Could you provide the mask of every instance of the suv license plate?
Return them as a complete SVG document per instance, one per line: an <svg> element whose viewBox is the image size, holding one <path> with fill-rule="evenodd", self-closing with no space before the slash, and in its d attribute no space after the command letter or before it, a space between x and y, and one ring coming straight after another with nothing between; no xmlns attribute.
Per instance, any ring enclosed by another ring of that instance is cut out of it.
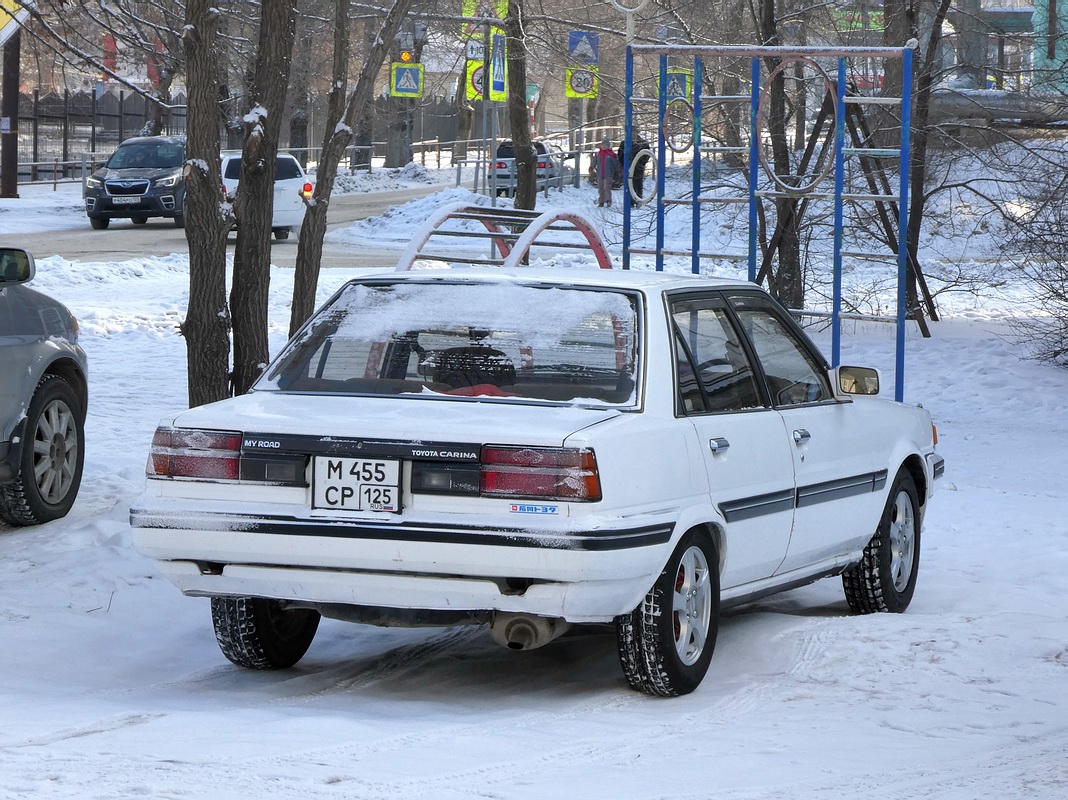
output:
<svg viewBox="0 0 1068 800"><path fill-rule="evenodd" d="M400 461L391 460L317 456L314 463L313 486L313 508L352 511L364 511L400 513Z"/></svg>
<svg viewBox="0 0 1068 800"><path fill-rule="evenodd" d="M141 201L141 198L137 196L116 196L111 198L114 205L139 205Z"/></svg>

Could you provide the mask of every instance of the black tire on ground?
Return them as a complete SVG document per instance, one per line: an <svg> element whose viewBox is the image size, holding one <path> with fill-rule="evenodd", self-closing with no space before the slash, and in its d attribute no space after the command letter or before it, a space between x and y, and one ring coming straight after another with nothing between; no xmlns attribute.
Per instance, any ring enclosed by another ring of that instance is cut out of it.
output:
<svg viewBox="0 0 1068 800"><path fill-rule="evenodd" d="M84 412L72 387L59 375L46 375L39 382L27 410L25 434L27 441L21 456L18 475L14 481L0 485L0 519L15 525L39 524L63 517L68 513L78 493L84 463Z"/></svg>
<svg viewBox="0 0 1068 800"><path fill-rule="evenodd" d="M306 609L286 609L280 601L261 598L236 598L214 597L211 602L213 624L217 641L223 654L236 665L252 669L267 670L288 668L297 663L307 651L315 635L321 617L317 611Z"/></svg>
<svg viewBox="0 0 1068 800"><path fill-rule="evenodd" d="M104 217L90 217L89 219L92 229L99 230L107 229L111 219Z"/></svg>
<svg viewBox="0 0 1068 800"><path fill-rule="evenodd" d="M274 228L273 230L274 238L277 240L285 240L289 238L291 230L290 228Z"/></svg>
<svg viewBox="0 0 1068 800"><path fill-rule="evenodd" d="M143 216L133 216L132 219L132 223L136 225L142 225L147 223L149 217Z"/></svg>
<svg viewBox="0 0 1068 800"><path fill-rule="evenodd" d="M184 213L179 213L174 216L174 223L177 228L185 228L185 222Z"/></svg>
<svg viewBox="0 0 1068 800"><path fill-rule="evenodd" d="M902 469L896 476L876 532L864 550L862 561L842 574L846 601L855 613L891 612L900 613L906 610L914 594L918 571L920 550L920 520L918 494L914 480L908 470Z"/></svg>
<svg viewBox="0 0 1068 800"><path fill-rule="evenodd" d="M718 556L715 545L705 529L693 529L683 537L654 586L635 610L616 619L618 652L623 672L633 688L651 695L676 696L690 693L700 684L708 669L716 643L720 597Z"/></svg>

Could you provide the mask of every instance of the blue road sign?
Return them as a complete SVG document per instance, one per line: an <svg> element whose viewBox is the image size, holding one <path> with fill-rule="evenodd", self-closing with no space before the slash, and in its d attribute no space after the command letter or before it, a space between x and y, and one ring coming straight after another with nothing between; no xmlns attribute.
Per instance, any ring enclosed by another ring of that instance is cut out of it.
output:
<svg viewBox="0 0 1068 800"><path fill-rule="evenodd" d="M493 34L493 45L491 79L491 85L490 89L491 95L498 94L506 92L505 49L506 45L505 43L506 37L502 34Z"/></svg>
<svg viewBox="0 0 1068 800"><path fill-rule="evenodd" d="M599 61L599 34L585 31L570 31L569 36L568 51L571 62L579 64L597 65Z"/></svg>
<svg viewBox="0 0 1068 800"><path fill-rule="evenodd" d="M408 64L401 62L392 62L391 67L391 73L390 94L393 96L418 98L422 96L423 90L424 64Z"/></svg>

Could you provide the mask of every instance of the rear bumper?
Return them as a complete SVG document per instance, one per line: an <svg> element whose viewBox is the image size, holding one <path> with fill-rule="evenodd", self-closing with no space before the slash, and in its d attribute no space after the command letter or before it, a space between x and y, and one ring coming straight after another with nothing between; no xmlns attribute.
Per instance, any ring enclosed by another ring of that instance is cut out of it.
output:
<svg viewBox="0 0 1068 800"><path fill-rule="evenodd" d="M655 580L668 556L674 524L662 522L634 527L557 532L433 524L345 523L292 518L131 510L135 547L160 562L161 571L184 593L196 596L249 596L383 608L455 611L504 611L562 618L572 622L604 622L633 610Z"/></svg>

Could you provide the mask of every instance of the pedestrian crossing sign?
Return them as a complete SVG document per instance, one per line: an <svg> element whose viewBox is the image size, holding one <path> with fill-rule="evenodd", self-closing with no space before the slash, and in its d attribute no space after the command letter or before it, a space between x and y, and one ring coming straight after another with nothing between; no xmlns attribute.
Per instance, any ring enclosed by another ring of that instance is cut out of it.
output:
<svg viewBox="0 0 1068 800"><path fill-rule="evenodd" d="M670 67L667 71L667 81L665 89L666 98L668 102L678 99L683 99L689 102L693 100L693 72L687 69ZM659 92L659 77L657 77L657 84Z"/></svg>
<svg viewBox="0 0 1068 800"><path fill-rule="evenodd" d="M423 93L424 71L424 65L420 63L415 64L400 62L392 62L391 67L390 94L397 97L421 98Z"/></svg>

